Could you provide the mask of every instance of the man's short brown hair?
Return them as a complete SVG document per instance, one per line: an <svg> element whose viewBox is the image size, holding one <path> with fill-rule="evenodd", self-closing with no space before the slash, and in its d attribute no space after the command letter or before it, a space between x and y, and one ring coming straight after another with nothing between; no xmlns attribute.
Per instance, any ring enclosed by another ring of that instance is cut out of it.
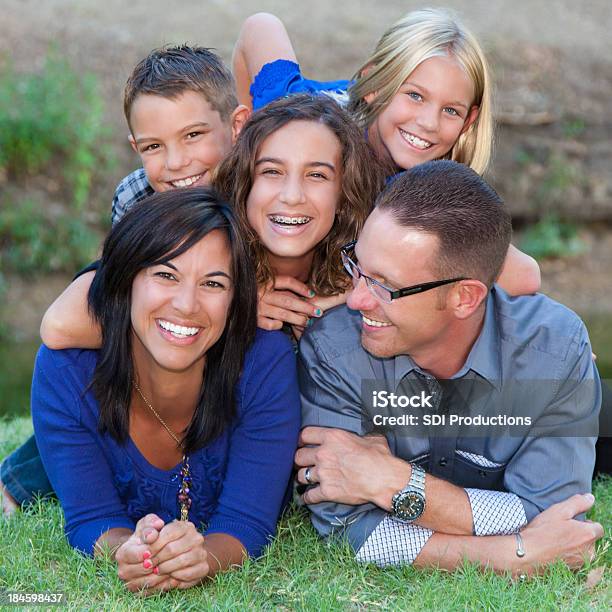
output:
<svg viewBox="0 0 612 612"><path fill-rule="evenodd" d="M437 236L439 243L438 253L434 254L434 272L445 278L463 276L479 280L490 287L499 275L510 244L512 232L511 217L501 198L490 185L475 172L465 165L457 162L438 160L417 166L401 174L378 198L376 206L382 210L389 212L400 226L416 229Z"/></svg>
<svg viewBox="0 0 612 612"><path fill-rule="evenodd" d="M219 56L207 48L195 46L183 45L156 49L136 65L127 81L124 92L124 113L129 126L130 124L130 113L135 100L140 94L151 94L173 99L186 91L194 91L202 94L214 110L219 112L223 121L228 121L232 112L238 105L233 77Z"/></svg>

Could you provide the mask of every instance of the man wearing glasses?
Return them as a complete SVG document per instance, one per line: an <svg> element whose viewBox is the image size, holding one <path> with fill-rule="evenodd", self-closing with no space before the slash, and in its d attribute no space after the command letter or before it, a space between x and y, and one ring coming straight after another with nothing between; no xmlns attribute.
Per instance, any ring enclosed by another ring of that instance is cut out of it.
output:
<svg viewBox="0 0 612 612"><path fill-rule="evenodd" d="M494 285L510 243L511 220L500 198L485 181L464 165L436 160L404 173L381 195L358 240L342 248L342 261L354 287L345 306L327 313L300 341L300 372L304 427L296 460L315 528L324 536L339 535L348 539L358 559L384 565L406 563L455 569L466 559L517 575L527 575L558 558L577 568L593 553L595 541L604 534L600 524L574 520L594 504L590 492L601 390L585 326L574 313L542 295L513 298ZM449 427L454 418L461 426Z"/></svg>

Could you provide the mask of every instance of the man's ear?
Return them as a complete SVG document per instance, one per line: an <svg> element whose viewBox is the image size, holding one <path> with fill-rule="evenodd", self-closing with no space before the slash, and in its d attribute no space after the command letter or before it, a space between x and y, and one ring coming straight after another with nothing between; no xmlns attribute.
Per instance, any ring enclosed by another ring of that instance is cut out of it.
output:
<svg viewBox="0 0 612 612"><path fill-rule="evenodd" d="M467 319L474 313L486 298L488 293L488 289L485 284L478 280L474 279L466 279L468 280L459 281L452 292L452 299L451 304L456 317L460 319Z"/></svg>
<svg viewBox="0 0 612 612"><path fill-rule="evenodd" d="M232 139L232 144L234 144L238 136L244 125L250 116L251 112L249 108L244 105L238 105L232 113L231 117Z"/></svg>
<svg viewBox="0 0 612 612"><path fill-rule="evenodd" d="M136 142L132 134L130 133L128 136L128 140L133 150L138 154L139 152L137 147Z"/></svg>
<svg viewBox="0 0 612 612"><path fill-rule="evenodd" d="M465 133L473 124L477 120L479 113L479 107L474 105L470 109L467 116L462 129L461 134Z"/></svg>

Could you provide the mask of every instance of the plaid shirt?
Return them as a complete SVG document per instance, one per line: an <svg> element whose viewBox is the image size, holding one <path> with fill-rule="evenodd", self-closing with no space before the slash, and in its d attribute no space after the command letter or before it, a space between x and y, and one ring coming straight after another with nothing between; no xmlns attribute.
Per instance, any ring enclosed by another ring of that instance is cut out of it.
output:
<svg viewBox="0 0 612 612"><path fill-rule="evenodd" d="M136 203L151 195L155 192L149 183L145 172L143 168L139 168L124 178L117 187L112 202L112 222L113 226L120 220L127 210L128 210Z"/></svg>

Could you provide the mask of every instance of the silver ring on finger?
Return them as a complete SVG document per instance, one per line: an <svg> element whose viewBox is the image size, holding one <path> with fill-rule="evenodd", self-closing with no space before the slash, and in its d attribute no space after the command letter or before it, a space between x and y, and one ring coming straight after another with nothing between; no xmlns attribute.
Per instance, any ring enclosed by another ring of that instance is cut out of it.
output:
<svg viewBox="0 0 612 612"><path fill-rule="evenodd" d="M311 478L311 468L309 467L308 466L305 470L304 474L304 478L307 484L312 485L313 483L312 479Z"/></svg>

